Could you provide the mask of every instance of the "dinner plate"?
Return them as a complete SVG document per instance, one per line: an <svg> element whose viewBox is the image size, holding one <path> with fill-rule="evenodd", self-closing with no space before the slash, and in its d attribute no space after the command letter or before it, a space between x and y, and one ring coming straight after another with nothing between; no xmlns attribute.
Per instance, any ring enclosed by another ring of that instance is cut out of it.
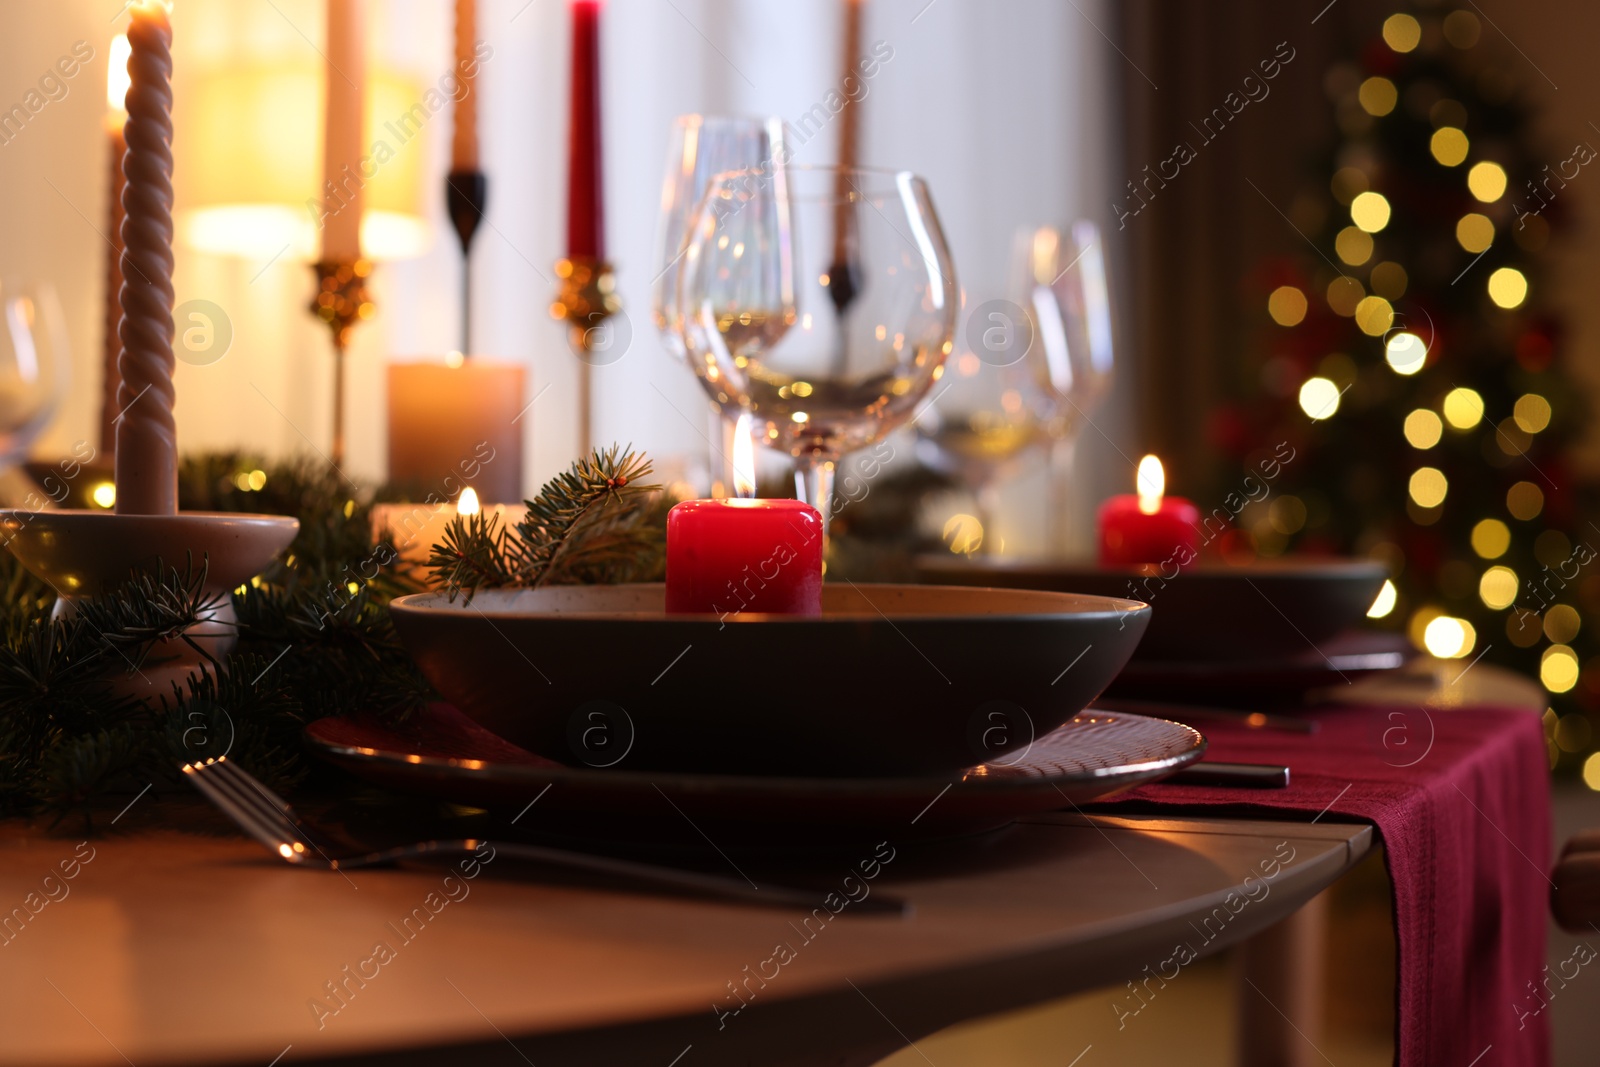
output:
<svg viewBox="0 0 1600 1067"><path fill-rule="evenodd" d="M1260 662L1291 656L1360 624L1388 577L1385 565L1371 560L1286 557L1238 565L1202 562L1163 577L1159 566L1104 568L1089 564L967 559L932 556L918 560L918 577L925 581L956 585L1022 588L1118 597L1149 603L1154 610L1150 624L1133 657L1133 662L1230 660Z"/></svg>
<svg viewBox="0 0 1600 1067"><path fill-rule="evenodd" d="M738 841L895 835L895 840L976 833L1002 826L1022 815L1098 800L1166 776L1200 758L1207 743L1193 727L1157 718L1098 710L1081 713L1022 749L998 760L943 776L854 778L639 772L568 767L526 751L485 730L450 705L434 704L399 728L360 718L326 718L309 724L304 734L313 751L361 778L400 791L516 814L520 828L635 842L656 842L672 836Z"/></svg>
<svg viewBox="0 0 1600 1067"><path fill-rule="evenodd" d="M1418 655L1404 634L1354 631L1326 640L1313 647L1303 645L1299 653L1278 659L1254 661L1131 662L1106 692L1110 697L1148 697L1200 704L1254 705L1297 698L1313 690L1342 686L1363 677L1401 668Z"/></svg>
<svg viewBox="0 0 1600 1067"><path fill-rule="evenodd" d="M1125 664L1151 615L1146 606L1126 600L1048 592L840 582L824 586L821 615L665 614L662 584L572 586L483 591L470 601L433 592L397 598L389 609L398 633L420 668L444 699L492 733L558 762L592 768L820 777L947 774L1018 751L1089 705Z"/></svg>

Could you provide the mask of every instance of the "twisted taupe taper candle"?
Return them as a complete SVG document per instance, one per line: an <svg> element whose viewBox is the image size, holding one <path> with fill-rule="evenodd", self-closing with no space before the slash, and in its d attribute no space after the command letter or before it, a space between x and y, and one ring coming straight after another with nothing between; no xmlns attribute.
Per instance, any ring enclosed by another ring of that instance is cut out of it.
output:
<svg viewBox="0 0 1600 1067"><path fill-rule="evenodd" d="M173 223L170 20L164 0L139 0L131 7L129 72L131 79L127 105L123 239L124 243L120 372L120 409L115 464L118 514L173 514L177 512L177 455L174 420Z"/></svg>
<svg viewBox="0 0 1600 1067"><path fill-rule="evenodd" d="M110 165L109 230L111 245L106 266L107 295L105 309L100 445L100 462L106 462L114 457L119 410L121 340L120 342L122 270L122 221L123 159L126 149L124 134L125 115L119 112L109 124Z"/></svg>

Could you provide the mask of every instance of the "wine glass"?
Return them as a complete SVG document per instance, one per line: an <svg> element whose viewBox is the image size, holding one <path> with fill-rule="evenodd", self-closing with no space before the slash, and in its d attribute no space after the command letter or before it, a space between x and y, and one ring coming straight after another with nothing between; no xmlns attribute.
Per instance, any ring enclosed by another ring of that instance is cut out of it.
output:
<svg viewBox="0 0 1600 1067"><path fill-rule="evenodd" d="M69 358L65 321L54 289L45 283L19 283L0 281L0 369L0 472L17 466L54 415L66 393Z"/></svg>
<svg viewBox="0 0 1600 1067"><path fill-rule="evenodd" d="M1030 451L1048 439L1056 403L1044 391L1037 372L1042 361L1032 314L1014 302L999 299L984 301L970 311L942 384L916 418L916 455L926 466L952 476L973 494L983 538L976 550L991 551L999 483L1014 474Z"/></svg>
<svg viewBox="0 0 1600 1067"><path fill-rule="evenodd" d="M799 494L829 521L834 472L841 455L870 445L909 419L939 376L951 349L959 298L953 264L926 182L912 173L837 166L809 167L777 164L719 175L710 184L691 228L678 290L679 323L689 361L715 406L726 412L750 412L760 441L794 456Z"/></svg>
<svg viewBox="0 0 1600 1067"><path fill-rule="evenodd" d="M713 176L728 171L771 166L775 160L787 158L784 121L780 118L689 114L678 117L673 124L663 184L656 263L658 271L653 283L653 307L656 324L666 348L681 359L685 354L677 317L676 298L690 221ZM750 437L750 418L727 420L717 414L711 435L722 444L712 459L713 469L720 468L723 484L731 487L739 482L732 467L736 437Z"/></svg>
<svg viewBox="0 0 1600 1067"><path fill-rule="evenodd" d="M1023 232L1018 238L1019 294L1035 330L1037 358L1029 361L1048 408L1043 425L1051 440L1051 542L1059 547L1067 540L1066 501L1070 494L1076 442L1079 434L1105 400L1114 384L1115 353L1111 306L1101 233L1095 223L1080 219L1064 229L1047 225Z"/></svg>
<svg viewBox="0 0 1600 1067"><path fill-rule="evenodd" d="M1080 219L1065 230L1047 226L1024 233L1018 240L1023 264L1025 305L1034 320L1041 359L1035 362L1047 394L1056 400L1063 423L1061 434L1075 434L1085 419L1103 402L1113 384L1114 352L1110 303L1102 240L1096 224Z"/></svg>

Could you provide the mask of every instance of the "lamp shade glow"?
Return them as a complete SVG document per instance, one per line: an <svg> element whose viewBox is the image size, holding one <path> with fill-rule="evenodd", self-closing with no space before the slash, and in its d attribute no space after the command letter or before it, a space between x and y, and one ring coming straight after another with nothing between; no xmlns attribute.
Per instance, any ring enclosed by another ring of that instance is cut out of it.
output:
<svg viewBox="0 0 1600 1067"><path fill-rule="evenodd" d="M281 255L305 260L317 254L319 233L309 201L320 201L325 113L321 66L311 62L252 62L191 74L179 123L179 146L189 146L179 169L177 236L184 245L198 251L265 259ZM371 71L363 142L370 154L363 193L362 246L369 258L386 261L424 253L432 237L424 217L423 176L429 127L448 132L448 99L393 71Z"/></svg>

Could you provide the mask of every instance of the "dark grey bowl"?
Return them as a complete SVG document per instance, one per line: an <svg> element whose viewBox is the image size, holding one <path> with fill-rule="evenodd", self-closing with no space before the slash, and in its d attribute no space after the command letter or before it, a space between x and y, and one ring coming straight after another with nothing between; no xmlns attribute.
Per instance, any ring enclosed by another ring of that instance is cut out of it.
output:
<svg viewBox="0 0 1600 1067"><path fill-rule="evenodd" d="M1162 580L1158 568L1103 568L1088 564L993 561L930 557L918 560L918 578L939 584L1063 591L1147 601L1154 609L1153 619L1135 657L1139 661L1267 660L1302 653L1362 623L1388 575L1385 565L1369 560L1331 560L1290 557L1241 565L1203 563L1184 569L1169 580Z"/></svg>
<svg viewBox="0 0 1600 1067"><path fill-rule="evenodd" d="M892 776L952 772L1021 751L1080 711L1108 685L1128 659L1150 620L1149 608L1131 601L1045 592L920 586L828 584L821 617L665 615L662 585L580 586L480 593L470 604L431 593L400 597L390 606L399 635L433 685L472 720L517 745L568 764L629 769L822 776Z"/></svg>

